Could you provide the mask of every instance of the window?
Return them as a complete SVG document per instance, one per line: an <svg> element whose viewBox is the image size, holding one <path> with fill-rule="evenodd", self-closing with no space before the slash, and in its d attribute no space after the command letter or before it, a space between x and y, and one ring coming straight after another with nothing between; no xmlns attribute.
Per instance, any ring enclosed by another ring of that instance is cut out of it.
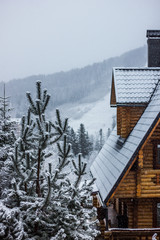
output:
<svg viewBox="0 0 160 240"><path fill-rule="evenodd" d="M160 227L160 203L157 203L157 217L156 221L157 219L157 225L156 223L157 227Z"/></svg>
<svg viewBox="0 0 160 240"><path fill-rule="evenodd" d="M160 199L158 199L154 201L153 204L153 227L158 227L159 229L160 225Z"/></svg>
<svg viewBox="0 0 160 240"><path fill-rule="evenodd" d="M157 144L157 164L160 165L160 144Z"/></svg>
<svg viewBox="0 0 160 240"><path fill-rule="evenodd" d="M153 157L154 169L160 169L160 141L156 142L158 141L154 141L153 144L154 148L153 146Z"/></svg>

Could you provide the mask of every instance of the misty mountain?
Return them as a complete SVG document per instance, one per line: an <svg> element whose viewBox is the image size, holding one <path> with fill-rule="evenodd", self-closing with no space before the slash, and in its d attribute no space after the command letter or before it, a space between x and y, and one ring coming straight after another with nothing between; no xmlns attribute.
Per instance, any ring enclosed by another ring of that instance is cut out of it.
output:
<svg viewBox="0 0 160 240"><path fill-rule="evenodd" d="M107 59L102 62L93 64L80 69L74 69L67 72L61 72L48 75L37 75L31 76L21 79L15 79L10 81L6 83L6 89L7 95L11 96L11 102L14 109L14 116L19 117L25 113L26 108L25 107L27 103L25 93L27 91L34 92L35 88L35 84L36 80L41 80L43 84L41 85L45 88L47 88L52 97L49 107L50 111L59 106L68 103L88 103L96 101L105 96L110 90L112 71L112 67L141 67L145 66L146 62L146 46L127 52L120 56ZM3 91L3 82L0 82L0 94L2 97Z"/></svg>

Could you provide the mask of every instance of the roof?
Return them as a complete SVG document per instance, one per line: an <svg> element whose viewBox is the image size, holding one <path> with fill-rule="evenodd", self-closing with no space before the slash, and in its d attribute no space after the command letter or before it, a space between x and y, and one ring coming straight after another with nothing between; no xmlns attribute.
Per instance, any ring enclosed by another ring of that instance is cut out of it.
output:
<svg viewBox="0 0 160 240"><path fill-rule="evenodd" d="M153 68L149 67L151 68L114 68L113 70L112 85L113 91L111 91L111 94L115 94L116 103L111 101L111 106L134 104L146 105L149 101L154 89L160 78L160 68Z"/></svg>
<svg viewBox="0 0 160 240"><path fill-rule="evenodd" d="M139 120L130 134L126 140L122 139L121 137L117 135L116 129L112 132L110 136L107 140L102 149L91 166L91 170L92 174L96 179L96 184L99 191L101 197L103 202L107 203L112 194L115 190L119 183L122 178L133 161L141 147L158 120L160 116L160 85L159 82L152 97L150 102Z"/></svg>

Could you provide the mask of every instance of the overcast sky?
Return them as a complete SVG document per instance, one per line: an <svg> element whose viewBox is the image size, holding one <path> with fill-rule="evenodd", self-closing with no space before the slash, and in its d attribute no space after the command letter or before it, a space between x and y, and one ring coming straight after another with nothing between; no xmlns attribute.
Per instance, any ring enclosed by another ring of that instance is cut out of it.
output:
<svg viewBox="0 0 160 240"><path fill-rule="evenodd" d="M160 0L67 0L0 0L0 81L6 81L15 78L24 77L35 74L48 74L63 70L64 71L101 61L110 57L119 55L129 50L142 46L146 43L146 29L160 29Z"/></svg>

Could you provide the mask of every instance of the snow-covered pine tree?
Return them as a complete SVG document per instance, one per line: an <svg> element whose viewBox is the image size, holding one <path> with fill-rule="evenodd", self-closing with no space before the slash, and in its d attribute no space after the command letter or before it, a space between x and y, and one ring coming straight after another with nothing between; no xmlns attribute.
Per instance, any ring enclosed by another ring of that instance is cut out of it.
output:
<svg viewBox="0 0 160 240"><path fill-rule="evenodd" d="M12 121L11 122L10 110L11 112L12 108L10 108L10 103L9 98L10 97L6 96L5 84L4 83L4 88L3 95L4 96L0 97L0 147L2 147L6 145L13 145L13 144L15 140L13 135L12 132L14 130L15 126L14 127L15 123Z"/></svg>
<svg viewBox="0 0 160 240"><path fill-rule="evenodd" d="M107 134L107 140L108 138L109 137L111 133L111 129L109 128L108 127Z"/></svg>
<svg viewBox="0 0 160 240"><path fill-rule="evenodd" d="M52 153L47 151L47 147L57 142L61 138L63 134L66 130L67 124L68 119L65 119L64 123L62 123L60 116L59 110L56 110L56 117L57 119L55 125L51 122L46 120L45 113L50 99L50 95L48 94L46 88L42 94L41 86L41 82L37 80L36 85L37 97L35 101L32 98L30 92L26 93L29 104L29 107L27 117L23 116L22 119L21 137L17 140L15 150L15 155L13 159L14 165L18 175L22 178L25 192L29 191L28 190L27 183L31 178L36 179L33 184L32 191L34 186L38 197L41 197L42 193L41 192L40 182L43 182L43 171L42 167L44 162L46 158L51 157Z"/></svg>
<svg viewBox="0 0 160 240"><path fill-rule="evenodd" d="M24 231L24 227L21 219L21 215L19 209L17 208L12 209L5 206L1 200L0 203L0 239L5 240L20 240L25 239L26 235Z"/></svg>
<svg viewBox="0 0 160 240"><path fill-rule="evenodd" d="M69 127L67 129L66 135L67 133L67 142L71 144L72 146L72 151L74 156L76 156L79 152L79 148L78 137L76 133L73 128Z"/></svg>
<svg viewBox="0 0 160 240"><path fill-rule="evenodd" d="M4 83L3 95L4 96L0 97L0 198L2 198L3 193L5 189L6 189L10 186L11 182L10 181L13 176L12 165L11 161L10 161L8 153L12 151L13 150L13 146L15 139L13 132L15 129L15 123L12 121L11 120L10 111L11 113L12 108L10 108L10 104L9 97L6 96L5 85Z"/></svg>
<svg viewBox="0 0 160 240"><path fill-rule="evenodd" d="M112 117L112 130L113 130L116 124L116 116L114 114Z"/></svg>
<svg viewBox="0 0 160 240"><path fill-rule="evenodd" d="M78 131L78 140L79 152L82 153L82 156L85 157L90 154L93 149L93 145L89 138L89 136L85 129L85 128L84 124L81 123L79 128Z"/></svg>
<svg viewBox="0 0 160 240"><path fill-rule="evenodd" d="M48 146L54 144L61 138L65 131L67 126L67 118L63 123L61 120L59 110L56 110L56 116L57 118L55 124L49 121L46 121L45 113L50 97L50 96L45 89L42 93L41 86L41 81L36 82L37 97L35 101L32 99L31 95L28 91L27 94L29 105L27 116L22 116L21 127L21 132L20 137L16 140L15 147L15 153L11 156L16 173L15 181L14 179L13 184L13 188L8 191L7 198L5 202L8 207L19 207L21 211L23 221L25 218L25 224L28 224L26 233L32 236L34 231L37 232L39 228L39 224L37 220L33 221L33 227L30 226L33 216L36 216L35 211L40 211L42 205L46 198L49 185L48 178L43 167L44 162L46 158L50 157L52 153L48 151ZM29 221L29 215L31 219Z"/></svg>
<svg viewBox="0 0 160 240"><path fill-rule="evenodd" d="M8 190L7 198L3 202L5 206L13 211L18 211L18 216L15 220L16 226L23 225L16 233L19 240L24 239L28 240L30 239L34 240L43 239L47 240L54 239L70 240L75 239L85 239L92 240L98 232L90 227L93 223L89 221L90 215L94 214L94 210L89 210L84 208L91 191L91 183L84 182L80 185L82 177L85 173L86 164L82 163L80 156L78 165L73 161L74 174L76 174L76 181L73 183L69 177L69 172L66 171L66 167L70 164L70 145L68 145L65 133L67 126L67 119L62 123L59 111L56 111L56 120L54 124L46 120L45 113L50 97L47 93L47 90L41 91L41 82L36 82L37 96L35 102L32 98L30 93L26 93L29 103L28 115L22 117L22 128L20 137L17 140L15 146L15 153L11 156L13 161L15 170L17 175L12 182L12 189ZM48 165L48 170L44 169L44 163L47 158L52 156L52 152L49 151L49 146L57 142L58 154L58 164L55 163L55 159ZM8 225L4 215L3 222L6 221L6 228L3 227L3 235L7 234ZM14 235L11 231L8 239L14 239ZM4 213L0 209L0 216Z"/></svg>
<svg viewBox="0 0 160 240"><path fill-rule="evenodd" d="M89 181L83 180L84 175L86 175L86 168L87 164L83 162L81 158L81 153L78 156L78 161L72 160L74 174L76 175L75 182L71 182L68 178L66 188L61 189L62 193L61 194L61 200L57 208L58 214L59 215L58 220L55 215L56 222L55 220L56 226L56 232L55 236L50 239L53 240L93 240L97 236L98 232L95 228L93 221L91 220L95 215L95 209L88 208L92 190L92 186L94 179Z"/></svg>

